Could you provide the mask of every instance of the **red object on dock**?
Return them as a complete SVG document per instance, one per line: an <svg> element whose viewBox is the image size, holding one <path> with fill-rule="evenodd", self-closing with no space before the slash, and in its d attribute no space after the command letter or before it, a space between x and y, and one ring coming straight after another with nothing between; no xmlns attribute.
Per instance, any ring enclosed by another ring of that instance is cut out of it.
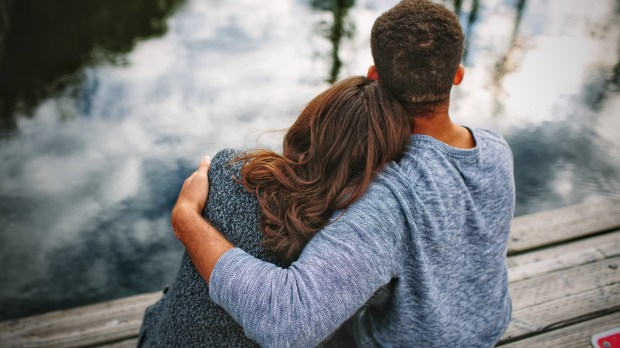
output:
<svg viewBox="0 0 620 348"><path fill-rule="evenodd" d="M592 345L596 348L620 348L620 327L614 329L608 330L604 332L596 334L592 337Z"/></svg>

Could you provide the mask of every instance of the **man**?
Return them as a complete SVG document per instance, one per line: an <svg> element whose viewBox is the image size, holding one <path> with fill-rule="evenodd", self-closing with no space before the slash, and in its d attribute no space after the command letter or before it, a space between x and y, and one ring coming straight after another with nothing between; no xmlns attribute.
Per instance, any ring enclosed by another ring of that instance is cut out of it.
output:
<svg viewBox="0 0 620 348"><path fill-rule="evenodd" d="M248 336L264 346L314 346L322 341L350 317L382 286L389 283L388 295L381 297L353 317L347 325L358 346L445 346L476 347L493 346L509 323L511 310L505 257L507 240L514 210L514 184L511 153L503 138L489 131L465 128L452 122L448 113L450 88L463 80L464 70L460 63L463 50L463 35L457 17L446 8L427 0L404 0L376 20L370 42L375 63L368 71L369 78L377 79L395 95L411 113L415 124L411 142L400 162L388 165L360 200L351 206L343 216L325 227L307 245L298 260L285 270L261 261L232 246L200 216L207 196L207 160L202 162L198 171L186 180L172 214L173 229L189 252L197 268L209 284L212 299L227 310L244 329Z"/></svg>

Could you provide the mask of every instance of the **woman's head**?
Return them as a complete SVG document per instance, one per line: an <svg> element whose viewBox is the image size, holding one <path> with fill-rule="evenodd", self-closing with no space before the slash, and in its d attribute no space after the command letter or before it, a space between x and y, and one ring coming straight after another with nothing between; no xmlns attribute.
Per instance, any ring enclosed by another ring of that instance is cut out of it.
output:
<svg viewBox="0 0 620 348"><path fill-rule="evenodd" d="M240 159L245 162L240 180L247 189L257 194L262 213L261 228L264 233L264 247L275 253L282 263L287 264L295 260L309 239L326 224L334 212L346 208L363 194L376 174L388 162L398 160L408 143L413 124L412 119L400 103L378 82L362 77L353 77L336 84L312 100L302 112L285 136L282 156L269 151L258 151L250 152Z"/></svg>

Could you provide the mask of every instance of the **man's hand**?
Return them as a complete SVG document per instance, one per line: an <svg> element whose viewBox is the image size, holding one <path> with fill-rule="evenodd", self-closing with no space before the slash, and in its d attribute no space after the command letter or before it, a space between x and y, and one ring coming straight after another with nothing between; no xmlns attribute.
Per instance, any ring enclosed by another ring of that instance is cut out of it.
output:
<svg viewBox="0 0 620 348"><path fill-rule="evenodd" d="M210 165L211 158L206 156L199 165L198 170L185 180L177 201L172 211L171 217L173 230L178 238L186 248L194 264L208 284L211 273L217 261L225 252L233 247L225 238L202 217L201 213L205 206L208 196L208 172Z"/></svg>
<svg viewBox="0 0 620 348"><path fill-rule="evenodd" d="M211 160L209 156L205 156L194 173L185 180L176 203L172 211L171 217L173 229L178 239L182 241L181 229L185 225L189 214L196 213L201 215L207 200L209 187L208 180L208 172Z"/></svg>
<svg viewBox="0 0 620 348"><path fill-rule="evenodd" d="M204 208L208 197L208 191L209 187L208 180L208 171L210 167L211 159L209 156L205 156L200 163L197 170L189 177L185 181L183 185L176 204L173 210L180 206L195 211L200 214Z"/></svg>

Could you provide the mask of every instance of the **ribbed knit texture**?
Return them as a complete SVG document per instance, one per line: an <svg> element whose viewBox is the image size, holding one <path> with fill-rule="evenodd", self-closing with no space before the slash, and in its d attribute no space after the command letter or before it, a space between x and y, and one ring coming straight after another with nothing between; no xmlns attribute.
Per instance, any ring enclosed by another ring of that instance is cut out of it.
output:
<svg viewBox="0 0 620 348"><path fill-rule="evenodd" d="M286 269L262 261L238 248L231 249L218 260L210 280L210 297L226 309L244 328L249 337L268 347L312 347L319 343L361 307L380 286L390 283L388 295L378 298L368 307L356 315L350 325L360 346L411 347L492 347L501 336L509 322L511 312L506 261L506 246L514 210L514 186L512 153L501 136L485 130L472 130L477 148L469 150L456 149L427 136L415 134L402 160L387 166L360 200L350 207L344 215L326 227L309 242L298 260Z"/></svg>

